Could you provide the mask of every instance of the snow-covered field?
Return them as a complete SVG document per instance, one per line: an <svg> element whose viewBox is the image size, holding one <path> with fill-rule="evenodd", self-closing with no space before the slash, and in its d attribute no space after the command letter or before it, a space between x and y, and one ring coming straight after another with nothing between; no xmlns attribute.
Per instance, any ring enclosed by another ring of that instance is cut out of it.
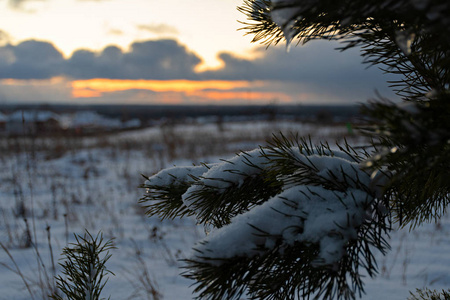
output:
<svg viewBox="0 0 450 300"><path fill-rule="evenodd" d="M322 126L289 122L241 122L218 124L187 124L169 125L94 137L61 137L0 139L0 241L4 247L0 252L0 299L44 299L54 284L53 276L61 270L58 264L62 248L74 241L73 234L83 234L85 229L94 234L101 231L106 239L114 238L116 248L106 266L116 275L111 276L102 295L114 299L192 299L192 282L180 276L180 258L186 257L197 240L204 236L203 229L196 226L194 220L189 219L160 221L156 218L148 218L137 202L144 192L137 187L145 181L139 174L151 175L161 169L175 165L189 165L229 158L240 150L250 150L260 145L275 132L296 132L332 143L348 132L345 126ZM378 261L380 273L376 279L365 279L367 293L361 299L406 299L411 291L426 286L436 290L450 287L450 219L446 216L437 224L427 224L410 232L408 228L393 232L390 241L392 249L385 257L379 256ZM349 136L350 141L359 142L355 137ZM31 292L26 289L25 282L29 285Z"/></svg>

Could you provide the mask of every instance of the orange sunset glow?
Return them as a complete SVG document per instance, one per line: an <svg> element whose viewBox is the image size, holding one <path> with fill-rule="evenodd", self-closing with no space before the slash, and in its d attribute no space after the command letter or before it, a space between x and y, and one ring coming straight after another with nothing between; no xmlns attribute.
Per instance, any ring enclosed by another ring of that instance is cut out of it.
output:
<svg viewBox="0 0 450 300"><path fill-rule="evenodd" d="M107 93L130 90L149 90L161 93L183 93L188 96L194 96L203 99L216 101L237 99L256 100L266 100L277 99L286 102L291 102L290 97L282 93L266 92L232 91L237 88L251 89L251 83L247 81L236 81L214 80L203 81L183 80L129 80L96 78L87 80L76 80L71 82L72 90L72 96L75 98L80 98L101 97L103 93ZM256 85L261 86L263 83L257 81Z"/></svg>
<svg viewBox="0 0 450 300"><path fill-rule="evenodd" d="M189 98L191 103L213 103L224 102L231 103L252 102L256 103L261 102L265 103L275 101L283 103L290 103L294 101L293 96L278 90L267 90L268 81L243 81L209 80L202 81L188 80L148 80L106 79L100 78L84 80L73 80L63 77L54 77L49 79L1 79L0 84L4 90L13 88L17 92L29 89L33 90L35 95L45 95L44 91L53 93L55 99L62 98L66 95L72 99L92 99L96 101L109 97L116 92L131 91L130 98L123 97L122 101L129 101L129 99L137 103L145 103L149 101L148 94L144 91L151 91L155 93L151 101L156 101L156 103L173 104L185 103ZM306 93L297 94L296 99L306 100L310 95Z"/></svg>
<svg viewBox="0 0 450 300"><path fill-rule="evenodd" d="M72 87L74 91L79 90L89 90L102 93L105 92L113 92L134 89L151 90L157 92L166 92L170 91L191 93L191 92L208 89L225 90L230 90L236 88L244 88L249 87L250 83L246 81L233 81L213 80L203 81L181 80L129 80L96 78L98 79L80 80L72 81Z"/></svg>

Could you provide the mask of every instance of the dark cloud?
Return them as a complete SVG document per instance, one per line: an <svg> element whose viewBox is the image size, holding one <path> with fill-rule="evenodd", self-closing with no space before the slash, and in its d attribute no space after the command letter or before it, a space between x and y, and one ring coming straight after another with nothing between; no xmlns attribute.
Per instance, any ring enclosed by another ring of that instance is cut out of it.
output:
<svg viewBox="0 0 450 300"><path fill-rule="evenodd" d="M187 50L184 46L173 40L163 40L136 42L132 44L129 51L125 52L115 46L108 46L100 52L96 52L88 50L76 50L69 59L65 60L62 55L51 43L33 40L29 40L15 46L10 44L0 47L0 78L31 79L42 79L62 75L78 79L102 78L125 79L198 79L198 75L194 71L195 66L201 62L200 58Z"/></svg>
<svg viewBox="0 0 450 300"><path fill-rule="evenodd" d="M64 59L62 55L51 43L33 40L29 40L14 46L9 44L2 47L0 47L0 78L31 79L42 79L49 78L60 75L62 71L64 63Z"/></svg>
<svg viewBox="0 0 450 300"><path fill-rule="evenodd" d="M127 70L128 78L163 79L194 79L198 77L193 70L202 61L197 55L188 51L185 47L172 40L160 40L154 41L141 42L132 44L130 52L123 57Z"/></svg>
<svg viewBox="0 0 450 300"><path fill-rule="evenodd" d="M222 53L219 57L225 65L223 69L206 72L201 75L207 78L230 80L278 80L288 82L296 82L318 91L333 90L337 92L353 95L376 90L391 94L386 82L389 78L376 67L367 68L367 65L362 64L362 59L359 55L358 49L353 49L342 52L336 50L339 44L327 41L313 41L303 46L293 47L288 53L285 47L279 46L259 49L255 54L256 59L242 59L228 53Z"/></svg>
<svg viewBox="0 0 450 300"><path fill-rule="evenodd" d="M201 62L200 58L196 55L190 52L183 46L173 40L158 40L154 41L136 42L131 45L129 52L122 52L122 50L114 46L107 47L100 53L95 53L91 51L83 50L76 51L68 61L68 66L66 74L72 77L85 79L94 78L135 79L197 79L197 75L194 71L195 66Z"/></svg>
<svg viewBox="0 0 450 300"><path fill-rule="evenodd" d="M150 33L162 35L165 34L178 34L179 32L176 28L167 24L157 24L154 23L150 24L145 24L137 25L137 28L141 30L150 32Z"/></svg>
<svg viewBox="0 0 450 300"><path fill-rule="evenodd" d="M121 49L115 46L108 46L101 53L97 53L87 50L79 50L73 53L72 57L66 62L66 75L75 78L87 79L90 78L123 78L123 67L122 63L124 54Z"/></svg>
<svg viewBox="0 0 450 300"><path fill-rule="evenodd" d="M127 52L115 46L106 47L102 51L78 50L68 59L64 59L62 55L51 43L32 40L23 42L15 46L8 44L0 48L0 78L33 79L43 79L61 75L69 78L80 79L102 78L121 79L154 79L161 80L180 79L203 80L242 80L271 82L266 91L272 90L278 81L277 91L291 95L300 95L315 94L326 100L332 99L354 101L362 101L373 96L376 89L389 98L393 95L385 82L389 79L375 67L367 68L362 62L357 49L341 52L333 49L339 45L331 42L312 42L304 46L293 48L288 54L284 47L271 47L267 50L261 49L256 52L254 59L244 59L228 53L222 53L219 58L225 63L222 69L197 73L193 70L202 61L198 56L173 39L134 42ZM259 91L264 91L264 86L259 85Z"/></svg>

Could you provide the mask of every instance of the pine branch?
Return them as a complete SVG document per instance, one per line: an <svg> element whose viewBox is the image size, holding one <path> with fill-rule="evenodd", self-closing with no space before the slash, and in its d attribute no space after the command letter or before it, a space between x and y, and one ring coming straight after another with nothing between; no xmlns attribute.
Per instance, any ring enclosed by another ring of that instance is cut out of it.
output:
<svg viewBox="0 0 450 300"><path fill-rule="evenodd" d="M291 299L295 296L322 296L326 298L351 299L363 291L363 284L359 274L362 266L371 277L377 273L372 247L384 253L388 246L383 237L391 226L385 210L380 210L385 204L385 198L375 198L376 191L370 187L369 175L358 168L358 163L343 159L352 157L345 153L332 151L327 145L314 146L305 139L291 141L282 136L270 146L261 150L270 163L265 165L274 174L278 174L278 181L284 185L274 196L238 214L226 225L218 228L195 247L197 254L186 261L184 276L196 280L196 291L201 299L239 299L244 293L253 299ZM357 176L347 174L353 163ZM214 198L208 198L208 204ZM228 196L230 202L234 197Z"/></svg>
<svg viewBox="0 0 450 300"><path fill-rule="evenodd" d="M195 212L198 222L202 224L211 224L215 227L221 227L229 223L232 217L249 210L253 207L262 203L280 191L281 187L280 183L274 174L267 172L268 163L267 159L260 154L258 149L250 152L243 152L231 159L216 165L200 176L197 179L182 197L184 202L191 210Z"/></svg>
<svg viewBox="0 0 450 300"><path fill-rule="evenodd" d="M244 294L248 294L251 299L292 299L296 296L301 297L321 296L325 298L352 299L364 290L359 268L365 268L371 277L377 273L372 247L384 253L387 245L382 236L387 230L384 216L373 210L377 217L361 220L358 215L344 214L345 218L336 223L331 222L328 231L311 235L309 230L317 231L316 218L321 216L320 220L334 219L333 214L339 214L337 208L345 209L350 207L355 200L362 204L361 211L371 211L377 205L370 201L361 203L361 197L349 201L335 199L335 206L330 196L320 199L320 189L311 187L300 193L291 193L296 197L288 199L284 196L279 196L278 205L276 199L269 200L265 213L264 205L235 219L232 224L212 233L209 238L198 245L196 256L185 261L187 270L183 275L196 281L196 291L201 299L238 299ZM298 206L297 196L305 199L306 203L328 203L329 207L323 207L328 211L316 215L305 206L301 205L297 207L295 215L289 215L295 202ZM246 229L245 225L241 220L249 221ZM270 219L270 224L262 225ZM335 193L336 197L344 195ZM256 216L261 216L260 222ZM274 226L280 228L277 232ZM269 216L267 210L272 211Z"/></svg>
<svg viewBox="0 0 450 300"><path fill-rule="evenodd" d="M193 212L183 203L182 196L193 183L197 180L199 176L206 172L212 165L205 165L190 167L177 167L166 169L150 177L143 176L147 181L139 187L146 189L146 192L139 202L143 207L145 209L148 216L152 216L156 215L163 219L169 218L170 219L193 215Z"/></svg>
<svg viewBox="0 0 450 300"><path fill-rule="evenodd" d="M83 300L85 299L100 300L101 293L108 280L104 280L105 274L115 274L106 268L106 263L112 255L108 251L115 248L111 240L104 242L101 233L94 238L87 230L83 236L75 235L76 242L72 244L72 248L67 247L62 250L66 258L64 262L60 264L63 268L64 279L60 274L56 278L58 287L65 297L64 298L57 294L51 296L51 298L59 300L65 299L74 300ZM103 253L103 257L99 256Z"/></svg>
<svg viewBox="0 0 450 300"><path fill-rule="evenodd" d="M403 225L411 224L413 227L423 222L428 222L439 219L445 211L450 199L450 167L449 163L450 155L450 134L448 130L450 123L448 116L450 112L449 96L423 104L417 103L402 107L389 102L383 103L373 103L365 107L364 111L366 115L371 116L371 123L376 122L377 125L371 128L366 128L365 133L377 139L374 144L378 149L378 154L367 161L367 166L374 170L383 169L390 174L390 179L384 188L385 193L391 194L391 208L397 220Z"/></svg>

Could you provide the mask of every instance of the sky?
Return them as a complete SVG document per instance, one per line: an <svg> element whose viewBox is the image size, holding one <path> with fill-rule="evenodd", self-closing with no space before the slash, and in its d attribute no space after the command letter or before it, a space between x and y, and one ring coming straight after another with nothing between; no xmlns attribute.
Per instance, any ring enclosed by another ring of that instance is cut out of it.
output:
<svg viewBox="0 0 450 300"><path fill-rule="evenodd" d="M341 52L334 49L339 46L336 42L316 41L286 50L285 45L267 47L252 42L252 37L241 30L246 17L236 9L244 0L10 0L0 0L0 103L53 103L86 104L95 103L108 104L347 104L360 103L375 97L377 93L390 98L394 97L387 86L385 75L375 67L368 68L364 65L357 49Z"/></svg>

